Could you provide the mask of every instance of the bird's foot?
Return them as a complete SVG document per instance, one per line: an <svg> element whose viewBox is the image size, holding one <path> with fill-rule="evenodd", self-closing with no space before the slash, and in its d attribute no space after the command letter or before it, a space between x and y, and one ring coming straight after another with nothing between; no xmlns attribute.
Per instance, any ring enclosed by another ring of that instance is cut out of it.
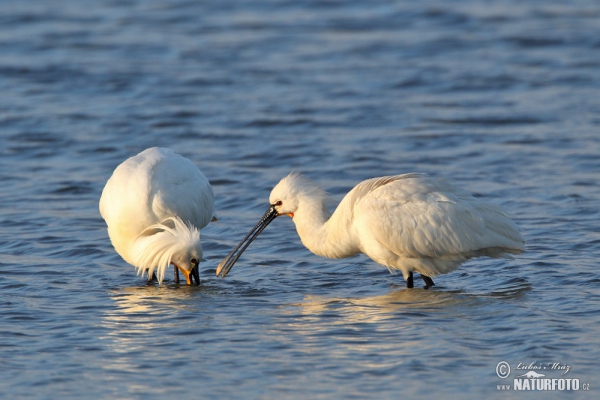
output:
<svg viewBox="0 0 600 400"><path fill-rule="evenodd" d="M426 290L433 286L435 286L435 284L431 278L427 276L423 275L421 275L421 277L425 283L424 289Z"/></svg>

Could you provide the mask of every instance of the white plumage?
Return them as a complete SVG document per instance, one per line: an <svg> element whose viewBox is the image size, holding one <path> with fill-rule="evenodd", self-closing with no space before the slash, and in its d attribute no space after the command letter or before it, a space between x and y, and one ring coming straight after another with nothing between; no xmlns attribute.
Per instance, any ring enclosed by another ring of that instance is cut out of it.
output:
<svg viewBox="0 0 600 400"><path fill-rule="evenodd" d="M99 204L100 212L107 224L109 236L114 247L124 260L137 268L138 273L147 273L150 280L155 272L160 284L163 280L166 268L172 263L175 267L175 276L178 281L178 270L182 271L186 277L187 283L191 283L190 275L195 278L198 285L198 264L202 258L202 250L199 231L214 219L214 196L213 191L207 179L194 163L169 149L155 147L146 150L135 156L128 159L117 167L105 186Z"/></svg>
<svg viewBox="0 0 600 400"><path fill-rule="evenodd" d="M361 182L344 197L333 214L329 213L326 206L327 194L307 178L297 174L291 174L280 181L271 192L270 199L271 206L261 221L218 267L217 275L225 276L248 245L276 216L291 215L303 244L313 253L327 258L343 258L363 253L392 272L401 271L409 287L413 286L412 275L414 271L420 273L427 287L434 285L431 277L452 271L469 258L481 256L500 257L519 253L523 250L524 240L516 225L505 212L496 206L479 200L462 190L441 179L435 179L423 174L408 174L375 178Z"/></svg>

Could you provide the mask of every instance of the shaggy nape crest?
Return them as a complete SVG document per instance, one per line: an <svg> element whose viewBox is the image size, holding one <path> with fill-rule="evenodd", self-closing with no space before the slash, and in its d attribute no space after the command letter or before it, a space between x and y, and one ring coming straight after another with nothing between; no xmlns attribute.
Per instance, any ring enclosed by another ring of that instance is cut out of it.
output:
<svg viewBox="0 0 600 400"><path fill-rule="evenodd" d="M152 225L142 232L135 241L132 253L134 264L139 274L147 273L147 276L150 281L155 270L158 281L162 283L166 270L175 254L189 248L193 248L199 246L200 240L199 230L190 224L186 224L178 217L171 217L157 224Z"/></svg>

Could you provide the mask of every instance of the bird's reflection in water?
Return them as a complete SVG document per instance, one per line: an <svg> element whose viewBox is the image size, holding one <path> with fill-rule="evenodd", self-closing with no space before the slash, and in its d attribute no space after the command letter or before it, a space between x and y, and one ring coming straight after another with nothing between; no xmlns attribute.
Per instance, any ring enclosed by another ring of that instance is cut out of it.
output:
<svg viewBox="0 0 600 400"><path fill-rule="evenodd" d="M131 287L114 290L108 293L116 305L110 310L106 312L103 319L103 327L106 334L100 338L108 343L113 353L113 357L105 363L104 368L122 372L134 372L139 370L139 360L152 359L152 353L157 357L161 354L160 347L169 346L177 353L188 351L186 342L181 341L181 336L195 329L201 329L209 316L199 311L202 306L201 297L212 288L193 286L163 285L159 287L149 285L140 287ZM131 364L137 358L138 363Z"/></svg>
<svg viewBox="0 0 600 400"><path fill-rule="evenodd" d="M417 344L427 335L431 335L431 326L441 326L440 322L454 317L471 304L477 303L480 299L468 297L462 293L403 288L381 295L365 296L334 297L307 295L299 302L281 307L280 318L268 329L270 337L276 338L277 347L298 349L307 362L318 362L322 359L337 359L341 361L350 358L355 362L347 367L350 371L359 374L367 370L376 373L386 374L411 360L417 351L423 351L423 347ZM377 356L380 354L393 355L385 358Z"/></svg>
<svg viewBox="0 0 600 400"><path fill-rule="evenodd" d="M314 335L341 335L352 340L363 340L367 337L385 332L396 332L405 339L409 339L411 333L427 334L429 328L443 329L449 322L459 320L464 322L464 330L476 329L477 321L486 321L490 309L494 303L518 299L531 289L529 282L512 279L492 292L480 293L468 293L461 290L452 291L411 289L394 289L383 295L344 298L308 295L300 302L282 308L286 316L287 329ZM425 332L420 331L425 328Z"/></svg>
<svg viewBox="0 0 600 400"><path fill-rule="evenodd" d="M365 322L370 323L397 317L400 313L407 314L439 312L458 307L458 305L471 303L477 300L460 292L449 292L399 289L383 295L367 297L334 298L309 295L305 296L302 302L293 305L299 307L304 315L319 315L325 313L329 310L337 310L344 319L343 323L352 322Z"/></svg>
<svg viewBox="0 0 600 400"><path fill-rule="evenodd" d="M151 311L154 312L162 310L192 310L196 308L196 304L190 300L201 292L208 290L205 286L193 287L181 285L162 285L158 287L151 283L144 286L134 287L129 287L115 290L111 293L111 297L115 302L117 307L118 313L125 316L139 313L144 314Z"/></svg>

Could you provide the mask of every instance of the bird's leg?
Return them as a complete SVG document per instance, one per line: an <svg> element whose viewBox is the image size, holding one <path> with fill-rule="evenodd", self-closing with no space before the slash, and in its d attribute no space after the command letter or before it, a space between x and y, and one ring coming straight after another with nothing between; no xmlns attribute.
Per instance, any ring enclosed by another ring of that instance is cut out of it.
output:
<svg viewBox="0 0 600 400"><path fill-rule="evenodd" d="M413 278L413 271L409 272L409 276L406 281L407 287L408 288L412 288L414 287Z"/></svg>
<svg viewBox="0 0 600 400"><path fill-rule="evenodd" d="M174 281L177 285L178 284L180 283L179 276L179 270L177 266L173 265L174 273Z"/></svg>
<svg viewBox="0 0 600 400"><path fill-rule="evenodd" d="M433 286L435 286L434 282L433 281L430 277L423 275L421 275L421 277L425 283L425 285L424 289L428 289Z"/></svg>

